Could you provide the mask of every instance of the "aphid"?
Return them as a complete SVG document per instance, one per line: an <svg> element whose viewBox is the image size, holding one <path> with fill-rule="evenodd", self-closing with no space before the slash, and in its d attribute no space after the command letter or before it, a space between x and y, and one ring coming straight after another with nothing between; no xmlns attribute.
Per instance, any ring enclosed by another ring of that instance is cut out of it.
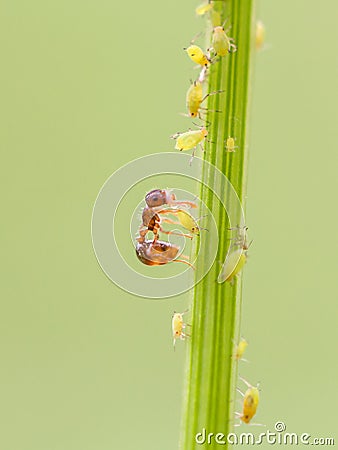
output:
<svg viewBox="0 0 338 450"><path fill-rule="evenodd" d="M224 281L233 282L234 279L242 269L244 267L247 258L245 252L243 252L243 249L237 249L228 255L226 261L225 265L224 265L221 273L218 278L218 283L223 283Z"/></svg>
<svg viewBox="0 0 338 450"><path fill-rule="evenodd" d="M202 66L207 67L210 65L211 61L209 57L203 51L199 46L192 44L188 47L184 49L193 62L194 62Z"/></svg>
<svg viewBox="0 0 338 450"><path fill-rule="evenodd" d="M247 245L246 235L247 227L242 227L244 228L237 227L238 231L238 235L236 237L232 247L239 247L228 254L227 258L217 279L218 283L222 283L226 281L233 283L234 278L238 275L244 266L247 260L247 251L251 245L252 241Z"/></svg>
<svg viewBox="0 0 338 450"><path fill-rule="evenodd" d="M235 145L235 139L233 137L229 137L226 139L225 148L226 148L228 152L235 152L235 149L239 147Z"/></svg>
<svg viewBox="0 0 338 450"><path fill-rule="evenodd" d="M200 229L195 218L190 214L186 211L181 209L182 210L179 210L175 213L179 219L179 223L186 229L190 231L191 233L197 235L198 237L200 233Z"/></svg>
<svg viewBox="0 0 338 450"><path fill-rule="evenodd" d="M202 16L206 14L208 12L213 8L213 4L209 1L208 3L203 3L197 7L195 11L197 15Z"/></svg>
<svg viewBox="0 0 338 450"><path fill-rule="evenodd" d="M192 156L190 160L190 165L192 161L195 153L197 145L200 145L204 151L204 149L201 144L208 134L208 132L205 127L202 127L198 130L190 130L186 132L182 133L177 133L171 137L176 140L175 150L176 149L180 151L193 149Z"/></svg>
<svg viewBox="0 0 338 450"><path fill-rule="evenodd" d="M261 50L264 44L265 40L265 36L266 32L265 27L262 21L260 20L258 20L256 24L256 37L255 42L256 48L257 50Z"/></svg>
<svg viewBox="0 0 338 450"><path fill-rule="evenodd" d="M237 361L241 359L242 359L244 353L248 345L248 342L243 338L241 338L235 349L234 355L233 358L237 360Z"/></svg>
<svg viewBox="0 0 338 450"><path fill-rule="evenodd" d="M202 84L198 79L192 83L187 92L186 99L187 108L189 113L188 115L193 118L198 117L201 119L200 109L207 109L201 107L201 103L205 101L209 96L220 93L225 91L218 90L220 91L211 92L207 94L203 97L203 93Z"/></svg>
<svg viewBox="0 0 338 450"><path fill-rule="evenodd" d="M181 205L193 208L197 208L197 204L193 202L187 201L178 201L175 194L169 189L165 190L155 189L146 194L145 199L147 206L154 209L166 205L166 204L172 206Z"/></svg>
<svg viewBox="0 0 338 450"><path fill-rule="evenodd" d="M172 209L168 210L161 211L161 212L166 214L169 213L174 215L178 217L179 222L174 221L170 219L166 218L163 219L163 222L180 225L189 231L194 235L195 235L199 236L200 232L200 228L198 224L196 219L187 211L183 209ZM191 236L187 235L190 237L193 237Z"/></svg>
<svg viewBox="0 0 338 450"><path fill-rule="evenodd" d="M175 344L177 339L185 340L186 337L190 337L190 335L189 335L184 331L186 327L191 325L185 323L183 319L183 315L186 313L180 313L174 312L173 316L172 317L172 324L173 344L175 350Z"/></svg>
<svg viewBox="0 0 338 450"><path fill-rule="evenodd" d="M236 45L233 42L233 38L228 37L224 29L224 26L217 26L213 28L212 43L212 48L216 55L220 56L224 56L229 53L231 52L235 52L237 49Z"/></svg>
<svg viewBox="0 0 338 450"><path fill-rule="evenodd" d="M259 392L258 388L251 385L244 379L240 377L241 380L246 384L248 388L244 394L239 390L238 390L241 394L243 396L243 400L242 413L236 413L237 417L239 417L243 422L249 424L252 419L256 413L257 408L259 403Z"/></svg>
<svg viewBox="0 0 338 450"><path fill-rule="evenodd" d="M211 22L213 27L220 26L221 24L221 14L213 8L210 12L210 16Z"/></svg>
<svg viewBox="0 0 338 450"><path fill-rule="evenodd" d="M156 240L155 242L152 240L143 240L145 241L138 242L136 246L136 254L138 258L143 264L151 266L164 265L171 262L181 262L186 264L194 269L194 266L188 261L184 259L176 259L177 256L180 250L179 246L172 244L168 242ZM185 256L181 254L181 258L189 259Z"/></svg>
<svg viewBox="0 0 338 450"><path fill-rule="evenodd" d="M189 117L196 118L194 117L200 116L199 112L200 106L203 101L207 97L203 98L203 92L202 85L203 84L198 81L196 81L192 83L187 92L186 98L187 108L189 113Z"/></svg>

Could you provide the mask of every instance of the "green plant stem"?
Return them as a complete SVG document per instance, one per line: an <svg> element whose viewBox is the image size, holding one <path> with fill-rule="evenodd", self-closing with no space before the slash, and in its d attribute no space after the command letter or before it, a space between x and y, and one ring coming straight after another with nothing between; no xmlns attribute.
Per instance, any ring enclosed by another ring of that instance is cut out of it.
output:
<svg viewBox="0 0 338 450"><path fill-rule="evenodd" d="M232 429L234 423L235 399L237 376L237 363L233 358L233 348L239 337L241 306L241 276L237 277L232 285L228 282L217 283L217 278L228 251L230 234L227 214L211 190L202 185L201 198L216 219L219 233L219 243L217 257L210 271L195 288L192 310L192 334L188 350L184 405L180 448L186 450L201 448L220 448L213 437L211 444L197 445L194 437L205 428L207 433L222 433L226 436ZM211 143L207 144L204 158L223 172L232 184L237 193L244 209L245 207L248 151L247 140L247 119L248 115L251 56L254 51L255 22L254 17L254 0L214 1L215 9L220 12L223 21L227 19L225 29L231 25L228 35L235 38L238 51L228 55L211 65L208 83L208 93L221 90L226 92L209 97L208 106L209 138ZM205 270L203 253L207 254L212 237L208 232L201 244L201 257L197 266L197 275ZM237 150L232 153L226 152L224 143L229 136L236 138ZM202 182L213 187L213 180L209 170L202 174ZM207 229L212 225L206 223Z"/></svg>

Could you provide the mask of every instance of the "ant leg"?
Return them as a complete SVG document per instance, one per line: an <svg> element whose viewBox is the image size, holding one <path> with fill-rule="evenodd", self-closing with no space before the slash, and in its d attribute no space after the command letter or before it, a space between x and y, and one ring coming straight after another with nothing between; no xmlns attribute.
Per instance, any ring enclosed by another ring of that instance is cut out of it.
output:
<svg viewBox="0 0 338 450"><path fill-rule="evenodd" d="M194 270L195 270L195 267L189 262L184 260L176 259L172 261L175 262L180 262L186 264ZM183 256L182 254L181 256Z"/></svg>
<svg viewBox="0 0 338 450"><path fill-rule="evenodd" d="M186 237L191 239L194 237L192 236L187 234L175 232L173 231L169 231L163 230L161 227L161 232L166 233L164 234L170 235L170 234L179 236Z"/></svg>

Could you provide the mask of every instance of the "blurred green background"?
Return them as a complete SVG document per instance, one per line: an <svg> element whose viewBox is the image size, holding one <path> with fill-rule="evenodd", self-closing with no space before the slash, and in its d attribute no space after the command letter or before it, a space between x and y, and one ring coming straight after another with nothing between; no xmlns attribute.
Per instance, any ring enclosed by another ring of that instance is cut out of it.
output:
<svg viewBox="0 0 338 450"><path fill-rule="evenodd" d="M189 303L189 294L168 300L145 300L121 292L102 272L93 253L90 231L91 212L96 196L109 174L136 157L174 148L167 136L188 127L189 121L176 113L185 110L185 93L194 71L182 49L204 26L204 21L194 16L195 1L143 2L4 0L1 7L1 144L2 150L1 339L0 448L6 450L171 450L178 447L185 345L179 342L173 353L169 318L174 310L183 311ZM337 1L327 0L320 4L303 0L275 2L260 0L257 15L267 25L267 49L256 56L252 105L247 223L254 241L244 276L244 301L242 333L250 343L247 353L250 364L240 363L240 373L251 382L261 382L261 403L256 420L272 429L276 420L284 420L289 432L308 433L315 437L335 436L337 395L337 312L336 266L337 116Z"/></svg>

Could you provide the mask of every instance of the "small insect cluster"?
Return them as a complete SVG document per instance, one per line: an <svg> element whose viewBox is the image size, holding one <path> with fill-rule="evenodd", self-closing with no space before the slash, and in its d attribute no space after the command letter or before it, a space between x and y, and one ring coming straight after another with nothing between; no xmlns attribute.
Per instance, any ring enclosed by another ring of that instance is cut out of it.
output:
<svg viewBox="0 0 338 450"><path fill-rule="evenodd" d="M243 398L242 405L242 412L235 412L235 416L240 419L244 423L249 424L256 413L259 402L259 391L258 386L253 386L247 381L240 376L240 380L245 384L247 388L244 394L238 387L237 390ZM191 327L191 325L185 322L183 316L189 311L185 311L182 313L174 312L172 319L172 331L174 348L177 339L184 340L191 335L186 332L186 327ZM248 345L248 342L242 337L234 347L232 358L238 363L240 360L247 361L243 356Z"/></svg>
<svg viewBox="0 0 338 450"><path fill-rule="evenodd" d="M191 165L198 145L204 152L203 142L208 139L207 122L203 116L209 110L201 105L210 96L216 94L220 94L225 91L217 91L203 94L203 86L208 74L208 71L211 65L218 62L221 58L238 50L233 38L228 36L229 29L225 29L226 20L221 26L221 18L220 14L214 7L215 1L208 0L208 2L202 4L196 8L196 14L199 16L209 15L213 28L211 46L205 51L195 43L197 36L192 40L189 46L184 49L192 61L202 68L197 79L191 83L186 95L187 116L194 119L198 118L205 123L201 127L194 123L199 128L194 130L190 128L185 132L177 132L170 137L176 140L175 150L183 151L192 150L192 155L189 164ZM256 48L261 49L264 43L265 33L264 24L258 20L256 28ZM226 151L231 152L235 152L238 147L235 143L236 138L230 136L224 142ZM215 110L215 112L223 112L221 111Z"/></svg>
<svg viewBox="0 0 338 450"><path fill-rule="evenodd" d="M180 201L176 199L176 195L170 190L155 189L146 194L145 199L146 205L142 212L142 221L139 230L139 234L136 240L136 254L139 260L144 264L152 266L164 265L171 262L179 262L184 263L194 268L190 262L188 257L180 253L180 247L167 241L160 240L160 233L168 235L177 235L192 239L195 235L199 235L200 229L196 219L190 214L189 209L193 208L197 208L197 203L186 200ZM173 224L178 225L191 234L173 231L168 231L163 228L163 223ZM152 233L152 239L147 239L149 233ZM177 219L170 218L170 215Z"/></svg>
<svg viewBox="0 0 338 450"><path fill-rule="evenodd" d="M225 56L229 53L235 52L237 48L232 38L227 35L228 31L223 27L226 24L220 25L220 14L213 8L214 3L210 1L201 5L196 9L197 15L201 15L210 14L213 27L211 47L205 51L195 43L195 37L191 42L189 46L184 49L192 61L202 68L197 79L191 83L186 95L187 116L193 119L199 119L205 123L201 126L196 125L197 129L190 129L185 132L178 132L170 137L176 140L175 149L181 151L192 150L191 165L197 147L200 146L204 152L203 142L207 139L208 134L206 121L204 115L208 109L202 106L203 102L211 95L220 94L225 91L216 91L203 95L203 87L204 83L207 78L210 65L216 63L220 58ZM237 148L234 144L234 138L230 138L232 141L227 142L225 148L229 151L233 151Z"/></svg>
<svg viewBox="0 0 338 450"><path fill-rule="evenodd" d="M244 394L238 387L237 390L243 398L242 405L242 412L235 412L236 417L240 419L243 423L249 424L256 413L257 408L259 403L259 391L258 386L253 386L247 381L243 378L239 377L241 381L245 384L247 388ZM239 341L234 350L233 355L233 359L238 362L241 360L244 361L248 361L243 358L244 353L249 343L242 337Z"/></svg>

